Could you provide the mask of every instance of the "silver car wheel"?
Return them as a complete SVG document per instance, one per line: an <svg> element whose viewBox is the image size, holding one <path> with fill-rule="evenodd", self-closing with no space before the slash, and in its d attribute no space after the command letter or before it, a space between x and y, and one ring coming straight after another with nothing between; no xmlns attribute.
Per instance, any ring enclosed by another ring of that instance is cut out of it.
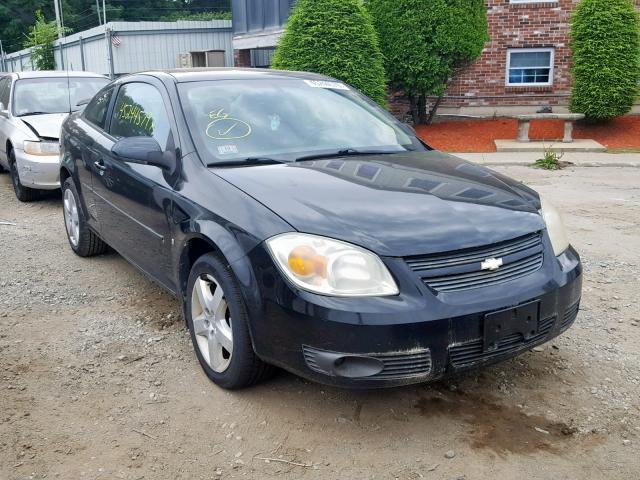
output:
<svg viewBox="0 0 640 480"><path fill-rule="evenodd" d="M222 373L229 367L233 351L233 336L230 313L222 287L211 275L205 274L196 280L194 284L191 299L191 313L194 332L201 355L212 370L218 373Z"/></svg>
<svg viewBox="0 0 640 480"><path fill-rule="evenodd" d="M80 233L79 222L79 216L77 204L74 194L70 189L66 189L64 195L64 208L63 208L66 230L70 241L75 248L78 245Z"/></svg>

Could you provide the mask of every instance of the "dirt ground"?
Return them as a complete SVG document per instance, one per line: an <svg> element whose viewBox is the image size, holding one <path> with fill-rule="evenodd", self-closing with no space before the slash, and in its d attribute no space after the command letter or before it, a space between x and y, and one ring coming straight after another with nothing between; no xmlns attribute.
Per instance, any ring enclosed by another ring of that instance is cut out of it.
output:
<svg viewBox="0 0 640 480"><path fill-rule="evenodd" d="M114 253L88 260L73 256L64 234L59 195L31 204L18 204L6 174L0 174L0 268L0 480L55 478L67 480L256 478L311 479L637 479L640 474L640 252L640 169L584 168L553 173L514 166L500 170L535 187L563 209L573 243L583 256L585 271L583 308L574 327L557 339L512 361L440 383L379 391L348 391L313 384L284 372L260 386L240 392L225 392L208 381L198 366L176 302Z"/></svg>

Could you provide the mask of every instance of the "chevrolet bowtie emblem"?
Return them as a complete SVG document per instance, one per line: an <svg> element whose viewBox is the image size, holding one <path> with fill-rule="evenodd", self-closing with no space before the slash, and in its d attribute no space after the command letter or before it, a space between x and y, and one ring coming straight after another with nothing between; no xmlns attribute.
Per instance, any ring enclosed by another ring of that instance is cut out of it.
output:
<svg viewBox="0 0 640 480"><path fill-rule="evenodd" d="M498 259L494 258L491 258L487 259L481 263L481 270L487 270L494 271L499 269L503 264L503 259L501 258Z"/></svg>

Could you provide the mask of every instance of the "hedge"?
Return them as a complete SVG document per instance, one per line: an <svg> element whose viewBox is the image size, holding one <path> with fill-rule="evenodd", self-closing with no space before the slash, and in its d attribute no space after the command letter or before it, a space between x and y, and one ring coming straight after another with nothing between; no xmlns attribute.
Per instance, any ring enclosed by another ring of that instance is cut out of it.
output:
<svg viewBox="0 0 640 480"><path fill-rule="evenodd" d="M631 0L582 0L573 15L571 29L571 47L573 54L571 111L585 114L587 118L596 121L605 121L629 113L638 95L638 82L640 78L640 26L638 14Z"/></svg>
<svg viewBox="0 0 640 480"><path fill-rule="evenodd" d="M358 89L380 104L385 105L386 89L386 81L382 54L369 12L364 7L361 0L298 0L287 24L285 32L279 42L273 58L272 67L277 69L314 72L337 78Z"/></svg>

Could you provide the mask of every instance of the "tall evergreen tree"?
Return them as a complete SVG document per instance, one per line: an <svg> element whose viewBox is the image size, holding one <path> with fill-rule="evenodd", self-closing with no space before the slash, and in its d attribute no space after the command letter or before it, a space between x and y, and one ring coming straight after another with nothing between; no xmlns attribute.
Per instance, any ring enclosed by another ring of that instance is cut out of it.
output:
<svg viewBox="0 0 640 480"><path fill-rule="evenodd" d="M289 20L284 34L279 43L273 58L273 67L277 69L307 71L323 74L340 79L360 90L380 104L385 105L386 87L383 59L369 12L364 7L361 0L298 0Z"/></svg>
<svg viewBox="0 0 640 480"><path fill-rule="evenodd" d="M574 14L571 27L571 46L573 54L573 88L570 107L573 112L584 113L592 121L602 121L626 114L630 111L638 95L638 83L640 79L640 26L638 14L632 0L582 0Z"/></svg>

